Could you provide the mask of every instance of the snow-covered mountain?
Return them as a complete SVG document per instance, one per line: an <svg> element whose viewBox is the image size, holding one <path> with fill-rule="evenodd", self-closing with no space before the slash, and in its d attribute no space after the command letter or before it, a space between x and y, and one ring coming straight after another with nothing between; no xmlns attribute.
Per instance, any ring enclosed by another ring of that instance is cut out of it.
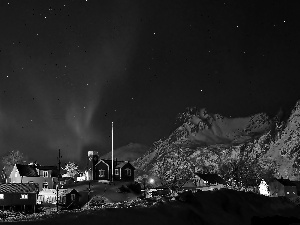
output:
<svg viewBox="0 0 300 225"><path fill-rule="evenodd" d="M145 154L149 149L149 147L138 143L129 143L129 144L118 148L114 150L114 158L116 158L119 160L129 161L133 161ZM100 157L100 158L107 159L111 159L111 151L106 154Z"/></svg>
<svg viewBox="0 0 300 225"><path fill-rule="evenodd" d="M277 177L283 176L291 179L295 179L299 178L298 165L300 162L299 150L300 146L300 101L298 101L287 120L283 120L282 110L273 118L268 117L265 113L261 113L251 116L243 118L227 118L218 114L209 114L205 109L197 110L188 110L180 115L182 123L173 131L169 137L160 140L154 143L152 148L145 154L134 162L138 175L146 174L167 181L189 177L194 171L215 172L225 175L236 172L242 181L245 176L248 180L255 179L260 179L271 171Z"/></svg>

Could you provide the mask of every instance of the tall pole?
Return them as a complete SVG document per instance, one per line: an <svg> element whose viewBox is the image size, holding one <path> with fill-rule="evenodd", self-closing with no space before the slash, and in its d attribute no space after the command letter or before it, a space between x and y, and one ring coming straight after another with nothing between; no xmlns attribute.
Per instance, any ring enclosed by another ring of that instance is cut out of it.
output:
<svg viewBox="0 0 300 225"><path fill-rule="evenodd" d="M114 160L113 153L113 121L112 124L112 178L111 179L113 183L114 168L113 165L113 158Z"/></svg>
<svg viewBox="0 0 300 225"><path fill-rule="evenodd" d="M60 176L60 171L61 163L60 159L62 158L61 154L61 150L59 148L59 155L57 159L58 159L58 176Z"/></svg>
<svg viewBox="0 0 300 225"><path fill-rule="evenodd" d="M56 208L58 212L59 197L58 194L60 179L59 181L60 177L60 173L61 161L60 159L62 158L60 148L59 150L59 154L57 158L58 160L58 175L57 180L58 182L56 186Z"/></svg>

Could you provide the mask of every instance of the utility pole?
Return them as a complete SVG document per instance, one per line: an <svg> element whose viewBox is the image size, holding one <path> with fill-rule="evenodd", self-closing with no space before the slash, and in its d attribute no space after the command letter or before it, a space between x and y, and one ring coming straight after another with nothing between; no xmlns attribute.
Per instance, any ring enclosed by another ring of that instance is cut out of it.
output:
<svg viewBox="0 0 300 225"><path fill-rule="evenodd" d="M59 199L57 198L59 198L58 193L59 188L60 180L59 180L61 175L60 174L61 160L59 160L63 157L61 155L61 151L59 148L59 154L57 158L58 160L58 175L57 180L58 182L56 186L56 207L58 212L58 203Z"/></svg>
<svg viewBox="0 0 300 225"><path fill-rule="evenodd" d="M90 194L91 190L90 185L90 180L89 182L88 195L88 202L90 199Z"/></svg>
<svg viewBox="0 0 300 225"><path fill-rule="evenodd" d="M114 171L113 162L113 158L114 160L113 155L113 121L112 124L112 164L111 162L112 166L112 176L111 181L113 182Z"/></svg>
<svg viewBox="0 0 300 225"><path fill-rule="evenodd" d="M60 172L61 164L61 160L59 160L63 157L61 155L61 151L59 148L59 156L57 157L58 161L58 175L60 178Z"/></svg>

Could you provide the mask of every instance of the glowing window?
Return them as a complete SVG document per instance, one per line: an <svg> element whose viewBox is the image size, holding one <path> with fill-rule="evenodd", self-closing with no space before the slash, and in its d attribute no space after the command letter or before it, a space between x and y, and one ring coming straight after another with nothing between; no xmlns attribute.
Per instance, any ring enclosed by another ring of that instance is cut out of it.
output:
<svg viewBox="0 0 300 225"><path fill-rule="evenodd" d="M48 177L48 171L43 171L43 177Z"/></svg>
<svg viewBox="0 0 300 225"><path fill-rule="evenodd" d="M105 175L105 170L99 170L99 177L104 177Z"/></svg>
<svg viewBox="0 0 300 225"><path fill-rule="evenodd" d="M119 175L119 169L115 169L115 175Z"/></svg>
<svg viewBox="0 0 300 225"><path fill-rule="evenodd" d="M4 199L4 194L0 194L0 199Z"/></svg>
<svg viewBox="0 0 300 225"><path fill-rule="evenodd" d="M21 194L21 199L28 199L28 194Z"/></svg>
<svg viewBox="0 0 300 225"><path fill-rule="evenodd" d="M75 201L75 194L71 194L71 201Z"/></svg>
<svg viewBox="0 0 300 225"><path fill-rule="evenodd" d="M48 189L48 182L43 182L43 187L44 189Z"/></svg>

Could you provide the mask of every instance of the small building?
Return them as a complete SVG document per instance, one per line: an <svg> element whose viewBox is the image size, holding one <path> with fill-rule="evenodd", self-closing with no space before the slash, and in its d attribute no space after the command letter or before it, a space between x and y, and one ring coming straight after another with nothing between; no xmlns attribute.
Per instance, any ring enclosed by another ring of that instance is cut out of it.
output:
<svg viewBox="0 0 300 225"><path fill-rule="evenodd" d="M132 164L127 161L125 161L120 163L115 166L114 177L115 180L130 181L134 181L134 172L135 168L132 165Z"/></svg>
<svg viewBox="0 0 300 225"><path fill-rule="evenodd" d="M130 162L126 161L119 161L115 160L113 164L114 170L114 180L123 181L134 181L134 171L135 169ZM95 166L95 173L94 171L95 176L94 179L97 180L111 180L112 172L111 173L112 164L111 160L100 159L96 165Z"/></svg>
<svg viewBox="0 0 300 225"><path fill-rule="evenodd" d="M226 184L225 182L219 175L215 174L209 174L195 173L193 178L192 179L194 183L197 187L197 189L202 188L200 189L206 190L210 190L219 189L223 188Z"/></svg>
<svg viewBox="0 0 300 225"><path fill-rule="evenodd" d="M183 183L179 189L181 191L190 191L195 192L197 188L197 186L193 180L188 180L184 183Z"/></svg>
<svg viewBox="0 0 300 225"><path fill-rule="evenodd" d="M64 208L70 209L73 208L78 208L79 206L79 201L80 195L77 190L73 189L59 189L58 191L59 201L59 205L63 207Z"/></svg>
<svg viewBox="0 0 300 225"><path fill-rule="evenodd" d="M272 197L284 196L289 197L296 197L297 195L297 189L296 184L291 181L288 179L282 179L284 178L279 179L273 178L268 184L271 198Z"/></svg>
<svg viewBox="0 0 300 225"><path fill-rule="evenodd" d="M39 190L50 188L55 188L55 187L57 183L58 172L57 171L56 166L43 166L35 164L25 165L19 164L15 164L9 178L8 182L13 183L38 183L39 185Z"/></svg>
<svg viewBox="0 0 300 225"><path fill-rule="evenodd" d="M37 203L38 185L39 184L19 183L9 183L5 184L0 184L0 206L6 207L7 206L18 206L30 208L34 210Z"/></svg>

